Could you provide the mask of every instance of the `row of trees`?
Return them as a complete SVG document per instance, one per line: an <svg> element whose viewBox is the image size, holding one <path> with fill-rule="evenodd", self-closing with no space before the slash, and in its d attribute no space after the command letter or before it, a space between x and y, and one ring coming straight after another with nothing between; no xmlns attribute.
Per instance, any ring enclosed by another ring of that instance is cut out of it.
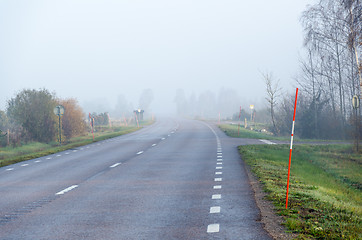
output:
<svg viewBox="0 0 362 240"><path fill-rule="evenodd" d="M300 61L301 71L295 80L301 91L298 102L297 120L299 135L304 138L348 138L353 129L355 135L354 125L361 126L360 114L356 115L352 107L351 100L353 95L360 95L361 77L360 73L361 67L358 56L361 51L361 41L362 37L361 28L362 23L361 14L362 9L360 0L320 0L317 4L310 6L303 12L301 20L305 34L305 44L306 54ZM277 83L269 73L262 75L266 82L268 97L273 124L272 131L283 135L283 130L289 131L290 121L292 117L294 96L286 96L277 104L280 91Z"/></svg>
<svg viewBox="0 0 362 240"><path fill-rule="evenodd" d="M176 104L177 109L177 113L181 116L193 116L205 118L216 118L219 114L223 117L227 116L231 116L235 113L235 109L239 109L240 105L240 98L238 94L235 90L222 88L217 95L216 93L209 91L205 91L198 95L194 93L188 96L185 93L183 89L177 89L176 94L174 101Z"/></svg>
<svg viewBox="0 0 362 240"><path fill-rule="evenodd" d="M35 90L26 89L20 92L14 97L9 100L6 111L0 111L0 130L5 133L9 129L11 133L11 143L14 145L24 142L34 141L47 143L58 139L58 117L54 114L53 109L58 105L63 105L65 109L65 113L62 117L61 125L62 135L66 139L86 134L88 125L85 121L85 115L82 109L79 105L76 99L71 98L67 99L63 99L57 98L55 94L45 89ZM94 114L97 124L108 124L109 121L108 114ZM6 142L3 136L2 145Z"/></svg>

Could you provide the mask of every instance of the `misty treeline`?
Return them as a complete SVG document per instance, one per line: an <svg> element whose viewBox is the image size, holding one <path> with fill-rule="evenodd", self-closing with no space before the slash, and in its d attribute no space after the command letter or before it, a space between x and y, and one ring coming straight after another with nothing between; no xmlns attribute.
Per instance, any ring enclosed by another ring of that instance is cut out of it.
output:
<svg viewBox="0 0 362 240"><path fill-rule="evenodd" d="M235 110L239 109L240 105L240 97L236 91L232 89L221 88L218 95L211 91L207 91L203 92L198 95L194 93L190 95L186 94L183 89L178 89L175 96L174 101L176 103L177 113L178 115L186 117L207 118L217 119L220 113L220 117L223 118L231 116L235 113Z"/></svg>
<svg viewBox="0 0 362 240"><path fill-rule="evenodd" d="M360 72L361 64L358 65L358 55L361 51L361 29L362 21L361 16L362 6L360 0L321 0L316 4L308 7L303 13L301 19L305 34L304 45L306 55L300 60L301 70L296 79L296 84L301 90L298 97L298 102L296 122L296 132L303 138L343 139L352 137L357 134L355 128L359 132L361 123L360 112L356 114L353 109L351 100L354 95L360 95ZM273 121L273 133L283 134L290 130L290 124L293 112L294 93L280 98L280 90L276 81L268 73L263 75L267 85L268 100Z"/></svg>
<svg viewBox="0 0 362 240"><path fill-rule="evenodd" d="M76 99L71 98L63 99L56 97L55 93L50 93L47 89L35 90L25 89L18 93L8 101L6 111L0 111L0 129L2 132L2 136L0 140L2 146L7 145L7 136L4 134L11 134L10 141L9 143L13 146L32 141L48 143L57 140L58 136L59 122L58 116L54 114L54 108L58 105L64 106L65 112L61 119L61 124L62 138L65 140L76 136L80 136L86 134L88 124L86 124L85 115L82 109L79 105Z"/></svg>

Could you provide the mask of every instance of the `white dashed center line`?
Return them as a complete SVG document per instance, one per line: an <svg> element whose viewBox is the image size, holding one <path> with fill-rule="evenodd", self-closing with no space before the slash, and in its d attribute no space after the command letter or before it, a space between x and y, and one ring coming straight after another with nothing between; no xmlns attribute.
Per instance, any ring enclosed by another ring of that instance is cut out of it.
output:
<svg viewBox="0 0 362 240"><path fill-rule="evenodd" d="M48 160L53 159L51 157L47 157L49 158L45 158Z"/></svg>
<svg viewBox="0 0 362 240"><path fill-rule="evenodd" d="M10 168L6 169L6 171L11 171L15 169L13 168Z"/></svg>
<svg viewBox="0 0 362 240"><path fill-rule="evenodd" d="M221 172L215 172L216 175L221 175L223 173Z"/></svg>
<svg viewBox="0 0 362 240"><path fill-rule="evenodd" d="M217 185L213 186L213 189L221 189L223 187L220 185Z"/></svg>
<svg viewBox="0 0 362 240"><path fill-rule="evenodd" d="M221 194L213 194L212 197L212 199L221 199Z"/></svg>
<svg viewBox="0 0 362 240"><path fill-rule="evenodd" d="M216 167L216 169L222 169L224 167Z"/></svg>
<svg viewBox="0 0 362 240"><path fill-rule="evenodd" d="M152 147L156 146L158 144L152 144Z"/></svg>
<svg viewBox="0 0 362 240"><path fill-rule="evenodd" d="M215 182L219 182L222 181L222 178L215 178L214 180Z"/></svg>
<svg viewBox="0 0 362 240"><path fill-rule="evenodd" d="M37 160L37 161L34 162L37 163L41 162L41 160Z"/></svg>
<svg viewBox="0 0 362 240"><path fill-rule="evenodd" d="M143 151L141 151L136 154L139 155L143 153Z"/></svg>
<svg viewBox="0 0 362 240"><path fill-rule="evenodd" d="M78 185L73 185L55 194L57 195L61 195L70 191L73 190L73 189L78 187Z"/></svg>
<svg viewBox="0 0 362 240"><path fill-rule="evenodd" d="M222 165L222 162L217 162L217 165Z"/></svg>
<svg viewBox="0 0 362 240"><path fill-rule="evenodd" d="M61 155L56 155L56 157L61 157Z"/></svg>
<svg viewBox="0 0 362 240"><path fill-rule="evenodd" d="M221 206L215 206L210 208L210 213L220 213L221 208L219 207Z"/></svg>
<svg viewBox="0 0 362 240"><path fill-rule="evenodd" d="M22 164L24 165L20 165L23 167L30 165L28 164Z"/></svg>
<svg viewBox="0 0 362 240"><path fill-rule="evenodd" d="M208 225L207 229L207 233L214 233L219 232L219 224L211 224L209 225Z"/></svg>
<svg viewBox="0 0 362 240"><path fill-rule="evenodd" d="M117 164L113 164L113 165L109 167L112 168L117 167L117 166L122 164L120 163L115 163Z"/></svg>
<svg viewBox="0 0 362 240"><path fill-rule="evenodd" d="M217 161L222 161L222 159L217 159Z"/></svg>

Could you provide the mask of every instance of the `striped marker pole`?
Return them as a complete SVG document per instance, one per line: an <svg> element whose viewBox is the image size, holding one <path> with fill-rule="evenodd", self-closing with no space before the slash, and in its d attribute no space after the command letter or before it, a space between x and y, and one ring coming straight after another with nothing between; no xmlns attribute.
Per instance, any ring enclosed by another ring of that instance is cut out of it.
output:
<svg viewBox="0 0 362 240"><path fill-rule="evenodd" d="M293 142L294 132L295 120L296 108L297 102L298 88L296 88L295 104L294 107L293 121L292 126L291 139L290 148L289 157L288 174L287 183L286 200L286 210L288 207L288 196L289 186L290 172L291 162L292 150Z"/></svg>

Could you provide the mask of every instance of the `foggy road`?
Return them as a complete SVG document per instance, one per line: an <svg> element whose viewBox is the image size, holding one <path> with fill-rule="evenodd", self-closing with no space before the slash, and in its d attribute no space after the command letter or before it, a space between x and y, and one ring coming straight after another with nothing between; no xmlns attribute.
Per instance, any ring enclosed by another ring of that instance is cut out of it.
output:
<svg viewBox="0 0 362 240"><path fill-rule="evenodd" d="M204 122L189 120L161 119L151 126L146 127L136 132L74 149L0 168L0 239L227 239L271 239L259 221L259 212L254 199L243 164L235 146L247 143L248 140L232 140L217 128ZM249 140L253 143L263 143L258 140Z"/></svg>

